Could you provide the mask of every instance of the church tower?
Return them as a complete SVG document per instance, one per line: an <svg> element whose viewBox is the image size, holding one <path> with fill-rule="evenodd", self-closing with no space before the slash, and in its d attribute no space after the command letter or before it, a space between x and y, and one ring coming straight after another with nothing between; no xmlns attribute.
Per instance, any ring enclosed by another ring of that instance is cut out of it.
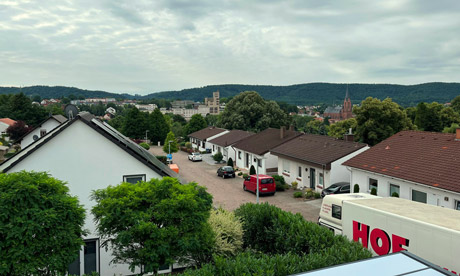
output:
<svg viewBox="0 0 460 276"><path fill-rule="evenodd" d="M348 84L347 83L346 95L344 101L344 103L342 109L340 113L341 120L345 120L353 117L352 112L352 105L351 100L349 96L348 88Z"/></svg>

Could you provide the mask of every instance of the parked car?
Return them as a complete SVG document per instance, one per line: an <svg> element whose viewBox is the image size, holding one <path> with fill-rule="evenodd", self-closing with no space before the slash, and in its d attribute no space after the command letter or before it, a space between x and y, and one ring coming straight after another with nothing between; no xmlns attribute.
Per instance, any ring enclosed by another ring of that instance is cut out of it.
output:
<svg viewBox="0 0 460 276"><path fill-rule="evenodd" d="M274 180L273 177L266 175L259 174L259 194L269 194L274 195L276 192L276 185ZM250 191L256 193L257 189L257 175L250 175L244 180L243 185L243 189L246 191Z"/></svg>
<svg viewBox="0 0 460 276"><path fill-rule="evenodd" d="M321 197L325 197L326 195L333 194L337 194L350 193L350 183L348 182L339 182L331 185L327 188L322 191L321 196Z"/></svg>
<svg viewBox="0 0 460 276"><path fill-rule="evenodd" d="M191 161L195 162L196 161L202 161L202 156L200 152L195 152L191 153L189 156L188 154L188 159Z"/></svg>
<svg viewBox="0 0 460 276"><path fill-rule="evenodd" d="M226 177L230 177L235 178L235 172L233 168L234 167L228 166L222 166L224 167L220 167L217 171L217 176L222 177L225 179Z"/></svg>

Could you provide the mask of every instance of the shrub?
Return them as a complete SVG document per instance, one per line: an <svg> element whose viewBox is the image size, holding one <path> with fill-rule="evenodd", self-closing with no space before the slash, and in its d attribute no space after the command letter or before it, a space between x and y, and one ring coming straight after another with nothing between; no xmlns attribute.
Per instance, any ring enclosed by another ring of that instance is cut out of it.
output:
<svg viewBox="0 0 460 276"><path fill-rule="evenodd" d="M180 141L180 146L183 147L185 147L187 142L183 141L181 143Z"/></svg>
<svg viewBox="0 0 460 276"><path fill-rule="evenodd" d="M250 176L251 175L257 174L256 173L256 171L254 166L252 164L249 171Z"/></svg>
<svg viewBox="0 0 460 276"><path fill-rule="evenodd" d="M277 186L280 184L284 184L282 185L286 184L284 177L279 175L274 175L271 177L273 177Z"/></svg>
<svg viewBox="0 0 460 276"><path fill-rule="evenodd" d="M168 164L167 161L167 157L165 156L155 156L159 161L166 165Z"/></svg>
<svg viewBox="0 0 460 276"><path fill-rule="evenodd" d="M147 143L143 142L138 145L144 148L144 149L149 150L150 148L150 147Z"/></svg>
<svg viewBox="0 0 460 276"><path fill-rule="evenodd" d="M318 192L314 192L313 195L314 193L314 198L317 199L321 198L321 194Z"/></svg>
<svg viewBox="0 0 460 276"><path fill-rule="evenodd" d="M275 180L276 186L276 191L284 191L289 188L287 185L288 184L277 184Z"/></svg>
<svg viewBox="0 0 460 276"><path fill-rule="evenodd" d="M291 184L292 188L295 190L296 190L298 186L298 182L297 181L293 181Z"/></svg>
<svg viewBox="0 0 460 276"><path fill-rule="evenodd" d="M377 193L377 189L376 188L372 188L370 193L371 195L375 195L376 197Z"/></svg>
<svg viewBox="0 0 460 276"><path fill-rule="evenodd" d="M221 152L217 152L214 156L213 154L213 159L218 163L222 161L223 157L222 153Z"/></svg>
<svg viewBox="0 0 460 276"><path fill-rule="evenodd" d="M247 174L243 174L243 178L245 179L250 175Z"/></svg>
<svg viewBox="0 0 460 276"><path fill-rule="evenodd" d="M233 167L234 166L232 158L229 158L227 162L227 165Z"/></svg>
<svg viewBox="0 0 460 276"><path fill-rule="evenodd" d="M4 155L5 160L6 158L10 158L12 156L16 154L16 152L9 152L5 154Z"/></svg>
<svg viewBox="0 0 460 276"><path fill-rule="evenodd" d="M186 142L185 145L186 148L188 149L192 149L192 144L190 142Z"/></svg>
<svg viewBox="0 0 460 276"><path fill-rule="evenodd" d="M354 187L354 193L359 193L359 191L360 189L358 184L355 184Z"/></svg>
<svg viewBox="0 0 460 276"><path fill-rule="evenodd" d="M320 253L310 254L296 254L292 252L272 255L248 251L242 253L232 259L228 259L221 257L214 257L214 264L208 264L197 270L188 269L181 275L188 276L211 276L218 275L222 276L245 275L291 275L331 266L360 260L372 257L371 253L365 249L358 243L353 243L346 240L343 237L339 236L344 240L343 243L338 243Z"/></svg>
<svg viewBox="0 0 460 276"><path fill-rule="evenodd" d="M307 188L309 189L306 189L305 196L307 199L310 199L314 197L314 193L312 189L311 188Z"/></svg>
<svg viewBox="0 0 460 276"><path fill-rule="evenodd" d="M399 194L397 192L393 192L391 196L392 197L398 197L399 199Z"/></svg>
<svg viewBox="0 0 460 276"><path fill-rule="evenodd" d="M240 172L239 171L238 176L242 176L243 174L244 173Z"/></svg>
<svg viewBox="0 0 460 276"><path fill-rule="evenodd" d="M295 198L302 198L302 196L303 196L301 191L296 191L296 193L295 191L293 195L294 197Z"/></svg>
<svg viewBox="0 0 460 276"><path fill-rule="evenodd" d="M210 224L211 228L215 234L215 247L213 251L215 255L226 257L232 257L242 251L243 241L243 232L242 225L239 219L235 216L233 212L227 211L221 208L211 211L210 217L207 222Z"/></svg>

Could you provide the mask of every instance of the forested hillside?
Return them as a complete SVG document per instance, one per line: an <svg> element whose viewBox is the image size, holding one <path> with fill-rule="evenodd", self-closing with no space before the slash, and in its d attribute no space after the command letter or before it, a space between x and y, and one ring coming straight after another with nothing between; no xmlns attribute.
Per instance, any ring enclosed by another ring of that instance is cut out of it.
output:
<svg viewBox="0 0 460 276"><path fill-rule="evenodd" d="M56 98L67 97L71 95L78 97L106 97L132 99L132 98L143 99L150 99L154 98L175 100L176 99L186 100L203 101L205 97L211 97L214 91L220 91L221 98L234 96L244 91L257 91L263 98L292 104L303 105L308 105L324 103L329 105L332 104L342 104L347 86L346 84L321 83L309 83L286 86L250 85L226 84L228 85L214 85L197 88L186 89L179 91L173 91L152 93L145 96L125 94L120 94L98 91L83 90L78 88L57 86L52 87L44 86L35 86L19 88L9 87L0 87L0 94L13 94L21 92L29 96L38 95L42 98ZM455 96L460 95L460 83L441 83L437 82L414 85L374 84L349 84L348 87L351 99L354 104L359 103L366 98L370 96L375 98L382 99L389 97L402 106L414 106L421 102L431 102L435 101L441 103L450 102Z"/></svg>
<svg viewBox="0 0 460 276"><path fill-rule="evenodd" d="M202 101L204 97L211 97L213 92L219 90L221 97L231 97L243 91L257 91L263 98L273 100L286 102L291 104L306 105L323 103L330 104L342 104L347 86L346 84L321 83L309 83L285 86L247 85L216 85L199 88L186 89L179 91L163 92L150 94L145 97L150 98L160 98ZM351 99L354 104L360 103L361 101L370 96L376 98L383 99L390 97L396 102L404 106L414 106L421 102L431 102L436 101L441 103L450 102L455 96L460 95L460 83L424 83L426 84L412 85L376 84L349 84L348 88Z"/></svg>
<svg viewBox="0 0 460 276"><path fill-rule="evenodd" d="M127 94L121 94L113 93L102 91L86 90L73 87L57 86L31 86L22 88L14 87L0 87L0 94L16 94L21 92L26 95L29 96L39 95L42 99L58 98L67 97L71 95L82 98L107 98L134 98L134 96Z"/></svg>

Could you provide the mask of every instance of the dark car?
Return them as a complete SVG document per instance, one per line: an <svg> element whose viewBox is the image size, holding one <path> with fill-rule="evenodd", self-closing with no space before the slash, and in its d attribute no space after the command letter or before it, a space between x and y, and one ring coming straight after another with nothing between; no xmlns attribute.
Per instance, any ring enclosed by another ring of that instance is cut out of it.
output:
<svg viewBox="0 0 460 276"><path fill-rule="evenodd" d="M228 166L222 166L224 167L220 167L217 171L217 176L222 177L225 179L227 177L231 177L235 178L235 172L233 168L234 167Z"/></svg>
<svg viewBox="0 0 460 276"><path fill-rule="evenodd" d="M322 191L321 196L321 197L325 197L326 195L333 194L337 194L350 193L350 183L348 182L339 182L331 185L327 188Z"/></svg>

